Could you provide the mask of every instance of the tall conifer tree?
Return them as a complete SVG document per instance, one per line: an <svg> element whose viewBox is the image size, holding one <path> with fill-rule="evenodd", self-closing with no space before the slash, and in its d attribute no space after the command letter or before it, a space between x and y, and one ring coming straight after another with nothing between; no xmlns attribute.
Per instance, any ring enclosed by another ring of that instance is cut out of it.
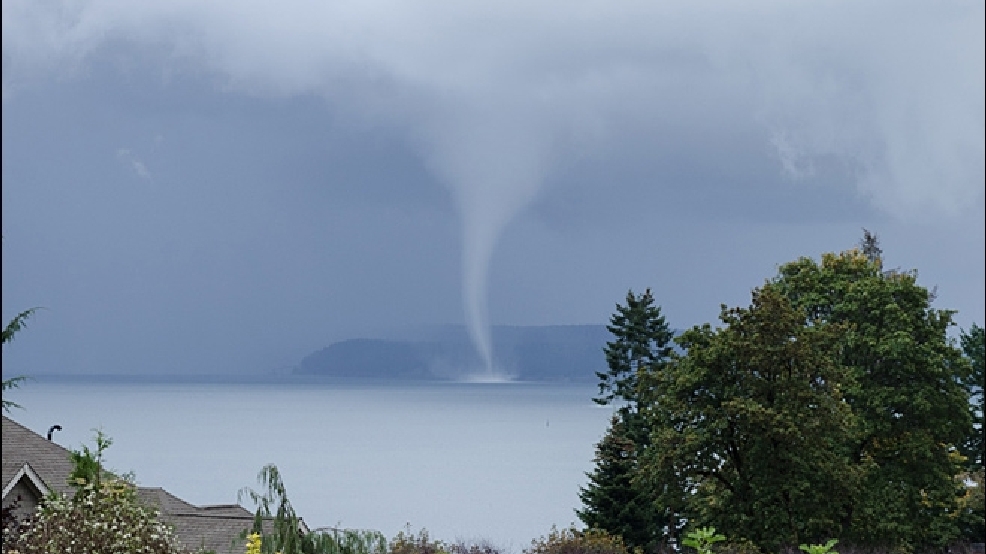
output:
<svg viewBox="0 0 986 554"><path fill-rule="evenodd" d="M590 482L589 486L580 490L580 498L586 508L577 511L577 515L589 528L602 529L613 535L620 535L626 544L634 546L647 546L654 540L651 499L633 481L637 463L637 445L626 435L626 425L618 415L613 415L608 431L596 447L596 470L588 475Z"/></svg>
<svg viewBox="0 0 986 554"><path fill-rule="evenodd" d="M662 536L664 525L649 494L636 478L640 455L650 442L650 428L643 413L647 405L638 386L641 376L667 362L672 352L673 334L654 299L651 289L641 294L628 291L625 305L617 305L608 327L614 338L604 349L608 370L596 373L600 380L599 395L593 400L600 405L619 404L611 426L597 447L596 469L587 475L591 482L579 493L585 507L576 513L585 524L622 536L629 547L653 548Z"/></svg>
<svg viewBox="0 0 986 554"><path fill-rule="evenodd" d="M963 453L966 457L971 470L982 470L984 454L984 411L986 407L984 400L984 361L986 357L986 339L983 327L973 324L969 331L961 334L961 345L966 358L969 362L970 368L969 374L962 380L972 400L970 406L973 418L974 428L963 448Z"/></svg>

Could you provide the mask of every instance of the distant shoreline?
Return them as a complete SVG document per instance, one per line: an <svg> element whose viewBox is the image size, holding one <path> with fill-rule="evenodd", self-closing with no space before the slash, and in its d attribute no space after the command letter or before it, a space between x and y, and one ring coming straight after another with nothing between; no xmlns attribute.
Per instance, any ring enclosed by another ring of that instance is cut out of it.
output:
<svg viewBox="0 0 986 554"><path fill-rule="evenodd" d="M151 375L116 374L44 374L26 375L27 379L21 386L29 387L32 382L51 384L146 384L150 385L163 384L266 384L324 384L405 386L426 385L430 386L447 384L454 385L494 386L501 385L588 385L583 381L540 380L505 380L501 381L463 380L432 378L406 379L392 378L345 378L329 376L289 374L214 374L202 375L190 374L168 375L157 374Z"/></svg>

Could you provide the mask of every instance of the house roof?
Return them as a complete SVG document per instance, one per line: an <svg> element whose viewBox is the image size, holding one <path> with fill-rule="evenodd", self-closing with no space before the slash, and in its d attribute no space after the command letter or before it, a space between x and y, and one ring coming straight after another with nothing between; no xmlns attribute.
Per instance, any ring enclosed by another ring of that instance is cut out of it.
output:
<svg viewBox="0 0 986 554"><path fill-rule="evenodd" d="M70 453L67 449L42 437L29 429L13 421L7 416L2 417L2 479L5 495L21 468L27 463L48 489L64 494L71 494L75 491L68 483L68 477L74 467L69 457Z"/></svg>
<svg viewBox="0 0 986 554"><path fill-rule="evenodd" d="M230 505L196 506L179 498L160 487L138 487L137 496L144 504L158 509L161 520L173 526L176 538L185 546L195 549L203 547L221 554L231 551L232 541L238 538L242 531L250 529L253 523L253 514L240 505ZM68 483L68 477L74 468L69 456L70 451L4 416L2 420L2 481L4 499L18 481L29 479L33 487L42 495L51 490L68 495L74 494L74 490Z"/></svg>
<svg viewBox="0 0 986 554"><path fill-rule="evenodd" d="M253 522L253 516L236 518L227 516L217 516L198 514L182 514L175 516L162 516L163 520L174 527L175 535L184 546L193 549L203 549L221 554L232 552L242 552L244 542L239 540L242 533L251 529Z"/></svg>
<svg viewBox="0 0 986 554"><path fill-rule="evenodd" d="M240 505L221 505L195 506L158 487L140 487L137 494L145 504L158 508L161 520L173 526L175 534L184 545L191 548L204 548L221 554L230 551L233 540L238 538L242 532L251 529L255 515Z"/></svg>

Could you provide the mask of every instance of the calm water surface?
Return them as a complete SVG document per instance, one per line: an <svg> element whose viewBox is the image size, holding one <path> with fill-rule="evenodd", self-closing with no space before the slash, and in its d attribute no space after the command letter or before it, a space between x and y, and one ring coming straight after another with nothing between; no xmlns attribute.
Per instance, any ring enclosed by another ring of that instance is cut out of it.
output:
<svg viewBox="0 0 986 554"><path fill-rule="evenodd" d="M275 463L282 473L292 504L312 527L336 525L382 530L389 538L408 523L415 530L427 527L432 537L447 540L486 539L516 554L555 524L562 526L577 520L578 490L592 466L594 446L604 431L612 410L592 404L593 386L526 384L421 384L404 386L315 384L128 384L29 382L8 397L25 407L9 415L43 436L52 423L64 426L54 439L69 449L92 443L93 428L100 428L115 441L107 452L107 465L116 471L134 471L140 485L162 487L195 504L233 503L241 486L256 486L256 475L264 464Z"/></svg>

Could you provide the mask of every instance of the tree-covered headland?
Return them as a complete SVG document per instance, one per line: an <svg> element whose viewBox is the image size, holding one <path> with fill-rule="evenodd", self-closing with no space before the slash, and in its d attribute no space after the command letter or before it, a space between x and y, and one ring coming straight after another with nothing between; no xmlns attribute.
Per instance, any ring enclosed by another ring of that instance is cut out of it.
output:
<svg viewBox="0 0 986 554"><path fill-rule="evenodd" d="M866 232L859 248L815 259L803 258L781 265L775 276L753 290L749 307L721 308L718 324L693 326L673 339L680 349L669 349L670 333L649 289L644 295L627 294L627 304L618 306L610 328L615 338L605 349L610 372L600 374L601 402L619 401L610 429L597 446L596 466L581 494L583 508L577 512L584 523L622 536L628 545L650 551L681 545L686 533L712 526L731 540L769 552L835 539L859 547L909 551L933 549L961 541L983 541L982 444L983 330L975 325L957 341L949 337L955 311L932 307L935 293L918 284L916 271L887 270L876 237Z"/></svg>

